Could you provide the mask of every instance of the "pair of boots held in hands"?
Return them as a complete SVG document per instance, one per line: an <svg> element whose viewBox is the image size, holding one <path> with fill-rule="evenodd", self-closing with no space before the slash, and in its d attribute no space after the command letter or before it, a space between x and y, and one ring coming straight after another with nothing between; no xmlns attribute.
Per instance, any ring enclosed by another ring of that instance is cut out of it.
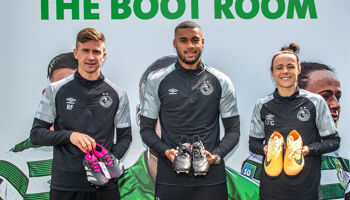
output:
<svg viewBox="0 0 350 200"><path fill-rule="evenodd" d="M174 169L178 174L183 173L189 174L192 166L194 176L201 175L206 175L209 169L209 163L205 154L205 148L198 135L194 135L196 136L193 136L193 143L192 145L188 142L186 137L183 136L181 139L182 141L180 145L177 148L178 153L174 160L173 165Z"/></svg>
<svg viewBox="0 0 350 200"><path fill-rule="evenodd" d="M287 137L286 146L283 138L281 134L275 131L270 137L268 143L268 149L267 154L264 161L264 167L266 174L272 177L279 176L283 169L285 174L289 176L294 176L300 173L303 168L305 163L304 158L302 151L303 145L302 138L296 130L292 130ZM285 146L285 153L284 150L284 144ZM284 152L284 158L282 157Z"/></svg>
<svg viewBox="0 0 350 200"><path fill-rule="evenodd" d="M123 164L103 147L97 143L95 148L91 150L93 151L88 151L85 156L83 161L83 165L86 172L88 182L93 186L99 187L106 186L110 179L115 180L121 176L122 176L124 172L124 168Z"/></svg>

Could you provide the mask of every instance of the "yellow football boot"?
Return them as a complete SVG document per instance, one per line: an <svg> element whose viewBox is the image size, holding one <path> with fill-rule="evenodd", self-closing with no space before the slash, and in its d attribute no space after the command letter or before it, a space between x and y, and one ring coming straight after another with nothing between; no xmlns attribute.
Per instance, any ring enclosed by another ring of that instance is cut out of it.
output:
<svg viewBox="0 0 350 200"><path fill-rule="evenodd" d="M296 175L303 169L304 165L304 157L302 153L303 144L302 139L298 132L296 130L292 130L294 131L291 131L287 138L287 142L284 160L284 170L286 174L290 176L294 176Z"/></svg>
<svg viewBox="0 0 350 200"><path fill-rule="evenodd" d="M274 177L279 176L282 171L283 167L283 150L284 140L281 134L275 131L270 137L268 143L268 151L264 161L264 167L266 174L272 177Z"/></svg>

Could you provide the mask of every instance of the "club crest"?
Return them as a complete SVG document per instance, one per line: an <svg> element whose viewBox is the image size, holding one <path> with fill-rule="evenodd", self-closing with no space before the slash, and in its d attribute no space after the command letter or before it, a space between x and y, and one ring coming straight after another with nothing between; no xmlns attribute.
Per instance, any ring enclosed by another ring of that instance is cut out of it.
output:
<svg viewBox="0 0 350 200"><path fill-rule="evenodd" d="M107 108L111 106L113 102L113 99L107 94L109 93L103 93L103 96L100 98L99 103L102 107Z"/></svg>
<svg viewBox="0 0 350 200"><path fill-rule="evenodd" d="M345 172L343 168L342 167L341 163L336 159L333 160L336 166L336 171L338 180L341 186L345 189L347 188L347 180Z"/></svg>
<svg viewBox="0 0 350 200"><path fill-rule="evenodd" d="M200 88L200 90L202 94L207 96L208 95L212 94L214 90L214 89L210 82L208 81L204 81Z"/></svg>
<svg viewBox="0 0 350 200"><path fill-rule="evenodd" d="M301 121L307 121L309 120L311 115L309 110L305 107L300 107L300 109L297 114L297 118Z"/></svg>

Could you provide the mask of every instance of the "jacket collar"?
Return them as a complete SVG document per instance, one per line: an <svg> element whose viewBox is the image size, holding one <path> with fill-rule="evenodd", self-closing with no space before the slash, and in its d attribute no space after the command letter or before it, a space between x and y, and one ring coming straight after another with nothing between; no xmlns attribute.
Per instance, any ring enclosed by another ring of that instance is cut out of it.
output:
<svg viewBox="0 0 350 200"><path fill-rule="evenodd" d="M198 72L203 71L204 67L204 63L203 65L202 61L199 62L195 69L191 70L193 69L187 69L185 68L177 61L175 65L175 68L180 71L189 72L194 72L194 73Z"/></svg>
<svg viewBox="0 0 350 200"><path fill-rule="evenodd" d="M78 83L80 83L85 86L93 86L98 84L104 81L104 77L101 72L99 76L96 80L88 80L82 77L78 71L76 71L74 75L74 78L80 82Z"/></svg>
<svg viewBox="0 0 350 200"><path fill-rule="evenodd" d="M290 96L285 97L280 95L279 95L277 87L275 90L273 94L273 97L278 100L285 101L291 101L295 99L299 96L300 91L299 87L297 87L295 92Z"/></svg>

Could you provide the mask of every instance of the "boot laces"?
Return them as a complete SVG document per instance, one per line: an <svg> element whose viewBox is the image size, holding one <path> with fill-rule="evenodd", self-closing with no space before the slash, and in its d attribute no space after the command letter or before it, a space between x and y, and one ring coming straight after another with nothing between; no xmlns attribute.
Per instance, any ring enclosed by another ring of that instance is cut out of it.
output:
<svg viewBox="0 0 350 200"><path fill-rule="evenodd" d="M301 153L301 146L299 142L298 141L294 141L294 140L293 136L289 136L288 139L288 148L290 149L291 153L288 155L289 159L292 159L293 155L296 153L300 155Z"/></svg>
<svg viewBox="0 0 350 200"><path fill-rule="evenodd" d="M113 163L113 161L109 155L107 154L106 153L103 157L104 161L106 161L106 165L107 164L112 167Z"/></svg>
<svg viewBox="0 0 350 200"><path fill-rule="evenodd" d="M276 136L273 139L273 141L269 147L270 148L272 149L268 151L268 153L269 155L274 157L275 158L276 158L282 147L281 141L282 143L281 139Z"/></svg>
<svg viewBox="0 0 350 200"><path fill-rule="evenodd" d="M91 165L92 170L96 172L100 172L101 170L99 163L96 161L97 162L92 162Z"/></svg>
<svg viewBox="0 0 350 200"><path fill-rule="evenodd" d="M198 158L202 157L202 153L201 149L203 149L198 145L194 145L192 151L192 152L194 156L194 157Z"/></svg>

